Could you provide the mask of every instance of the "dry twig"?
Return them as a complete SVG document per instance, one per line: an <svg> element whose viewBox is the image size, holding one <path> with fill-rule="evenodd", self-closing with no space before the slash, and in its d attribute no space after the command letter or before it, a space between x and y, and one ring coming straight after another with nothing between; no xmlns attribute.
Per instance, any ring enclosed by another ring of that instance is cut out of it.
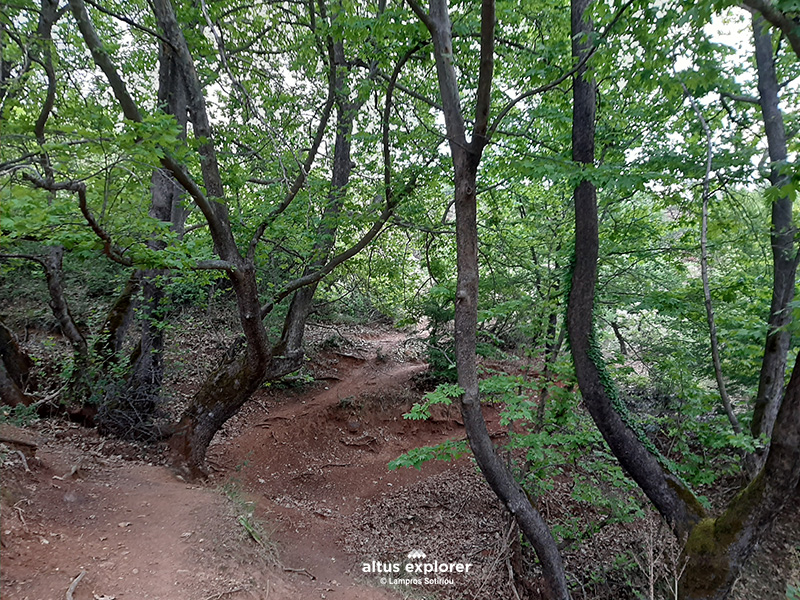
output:
<svg viewBox="0 0 800 600"><path fill-rule="evenodd" d="M66 593L66 600L74 600L73 595L79 583L82 579L87 573L85 570L82 570L80 574L73 580Z"/></svg>
<svg viewBox="0 0 800 600"><path fill-rule="evenodd" d="M305 568L299 568L283 567L283 571L303 574L307 576L313 581L317 578L312 574Z"/></svg>

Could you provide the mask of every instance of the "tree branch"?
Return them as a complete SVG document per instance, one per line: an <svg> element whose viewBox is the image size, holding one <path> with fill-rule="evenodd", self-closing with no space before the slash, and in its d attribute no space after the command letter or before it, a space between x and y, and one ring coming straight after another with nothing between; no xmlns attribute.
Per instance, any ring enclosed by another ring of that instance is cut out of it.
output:
<svg viewBox="0 0 800 600"><path fill-rule="evenodd" d="M108 52L104 47L91 22L83 0L69 0L69 4L84 39L96 64L104 73L123 111L124 116L128 119L135 122L141 122L142 118L135 101L129 93L125 84L119 75L111 60Z"/></svg>
<svg viewBox="0 0 800 600"><path fill-rule="evenodd" d="M112 11L93 0L85 0L85 2L101 12L125 23L136 29L148 34L158 39L169 46L172 47L171 43L166 38L156 31L138 23L133 20Z"/></svg>
<svg viewBox="0 0 800 600"><path fill-rule="evenodd" d="M487 139L491 138L502 121L507 116L514 106L523 100L550 90L556 87L583 69L587 62L594 54L597 50L599 46L595 43L589 51L583 54L575 66L554 81L524 93L509 102L500 112L488 130ZM605 39L612 29L620 19L626 10L633 4L634 0L628 0L619 10L597 38L597 41Z"/></svg>
<svg viewBox="0 0 800 600"><path fill-rule="evenodd" d="M800 58L800 23L795 19L791 18L785 13L780 10L769 0L742 0L743 6L748 9L760 13L763 18L772 25L780 30L789 42L797 57Z"/></svg>
<svg viewBox="0 0 800 600"><path fill-rule="evenodd" d="M491 103L491 95L494 61L494 31L496 18L494 0L483 0L481 10L481 20L480 63L475 113L475 124L473 128L472 143L483 147L488 141L487 132Z"/></svg>
<svg viewBox="0 0 800 600"><path fill-rule="evenodd" d="M333 258L321 269L298 278L286 284L282 290L274 296L272 300L261 307L261 319L265 318L273 309L275 305L287 297L293 292L303 287L318 282L340 265L360 252L379 234L385 224L393 213L395 205L393 204L385 207L378 219L367 233L353 246Z"/></svg>
<svg viewBox="0 0 800 600"><path fill-rule="evenodd" d="M327 99L312 144L305 161L300 166L300 171L294 181L281 204L274 208L258 226L249 244L247 255L248 259L253 260L255 250L267 227L274 219L288 208L306 181L322 142L335 101L336 94L335 85L335 72L336 66L332 51L329 47L328 56L329 70Z"/></svg>
<svg viewBox="0 0 800 600"><path fill-rule="evenodd" d="M390 78L387 89L382 121L382 138L384 169L384 182L385 196L387 205L391 204L391 166L390 143L389 137L390 129L389 125L392 105L393 92L395 88L401 71L404 66L411 57L429 42L419 42L408 49L404 56L397 63Z"/></svg>
<svg viewBox="0 0 800 600"><path fill-rule="evenodd" d="M37 187L51 191L69 191L78 194L80 211L92 230L103 243L103 252L113 261L125 266L133 266L133 261L128 257L124 255L124 251L115 245L110 235L98 223L89 209L87 203L85 183L78 181L70 181L58 183L48 181L28 172L24 172L22 177Z"/></svg>
<svg viewBox="0 0 800 600"><path fill-rule="evenodd" d="M753 96L732 94L727 92L720 92L720 95L725 98L728 98L732 100L737 102L741 102L753 104L759 104L760 102L759 98Z"/></svg>
<svg viewBox="0 0 800 600"><path fill-rule="evenodd" d="M420 20L429 30L433 27L433 23L429 15L424 11L416 0L406 0L406 2L415 14Z"/></svg>
<svg viewBox="0 0 800 600"><path fill-rule="evenodd" d="M44 266L44 258L25 254L0 254L0 260L20 259L32 261Z"/></svg>

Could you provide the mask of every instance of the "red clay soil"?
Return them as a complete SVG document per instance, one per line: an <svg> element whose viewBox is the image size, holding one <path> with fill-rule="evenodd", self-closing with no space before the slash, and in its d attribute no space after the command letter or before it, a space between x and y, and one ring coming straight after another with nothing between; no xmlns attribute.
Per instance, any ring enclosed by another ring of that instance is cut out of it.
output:
<svg viewBox="0 0 800 600"><path fill-rule="evenodd" d="M74 600L160 598L165 600L322 598L360 600L380 600L403 597L372 575L363 573L362 562L385 557L348 554L344 541L352 518L362 508L453 466L436 462L420 470L388 471L387 462L413 447L465 435L454 418L420 424L406 421L401 416L421 394L412 391L412 377L425 369L425 365L403 354L400 334L386 331L375 339L321 354L316 360L317 382L293 388L266 388L215 438L207 456L211 474L208 482L189 485L166 468L136 457L137 447L101 438L95 432L64 423L42 423L35 428L40 440L36 458L26 460L29 472L14 449L4 455L2 498L2 598L9 600L62 599L79 574L86 572L73 589ZM260 542L251 537L241 519L254 530ZM464 557L442 556L443 560L457 561Z"/></svg>
<svg viewBox="0 0 800 600"><path fill-rule="evenodd" d="M538 599L539 593L535 570L519 557L519 534L469 460L427 463L421 470L388 470L387 463L409 449L465 436L456 409L439 408L431 422L408 421L401 417L421 395L412 382L426 367L405 347L405 336L391 330L373 331L328 345L310 363L315 382L266 387L216 436L208 452L209 481L190 485L171 472L151 450L99 437L94 431L55 421L41 422L32 429L40 437L36 458L23 459L10 444L2 458L0 594L4 600L62 600L82 572L86 573L74 586L73 600L188 600L301 599L388 600L406 598ZM634 598L635 569L619 582L611 582L611 564L619 557L643 552L642 522L607 527L565 551L566 566L580 587L575 598ZM800 551L796 518L788 518L765 545L768 550L738 591L737 598L783 598L785 584L761 583L760 575L787 577L786 572L800 573L784 558ZM569 481L553 481L554 488L539 504L551 525L595 517L571 500ZM453 573L434 578L422 573L409 585L391 585L390 579L400 579L407 564L453 564ZM495 410L485 408L491 431L499 429ZM374 572L379 564L399 569L400 573ZM424 552L427 558L408 558L411 551ZM457 572L458 564L471 565L468 572Z"/></svg>

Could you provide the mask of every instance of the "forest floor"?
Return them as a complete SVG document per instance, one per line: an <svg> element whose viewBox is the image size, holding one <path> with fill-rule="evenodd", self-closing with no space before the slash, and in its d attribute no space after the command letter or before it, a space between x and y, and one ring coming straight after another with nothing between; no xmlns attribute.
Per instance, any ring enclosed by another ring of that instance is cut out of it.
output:
<svg viewBox="0 0 800 600"><path fill-rule="evenodd" d="M415 383L426 368L401 332L372 326L332 337L333 343L321 344L308 368L314 381L291 386L275 385L262 389L213 441L208 453L209 479L199 484L186 482L165 467L159 454L145 447L100 437L95 431L61 421L42 421L21 433L37 440L36 456L25 460L14 450L4 453L2 468L2 598L6 600L53 600L67 597L72 585L74 600L149 599L177 600L310 599L373 600L443 598L509 599L538 598L538 579L518 543L518 533L469 459L427 463L420 469L389 470L386 463L412 448L465 437L457 408L438 407L430 421L407 421L401 416L422 396ZM649 548L658 550L665 535L653 518L603 527L590 539L567 548L564 557L582 598L634 598L633 588L647 585L633 556L644 562ZM737 598L784 598L786 573L799 572L800 503L794 502L774 531L738 589ZM550 522L592 517L571 503L568 482L558 481L539 505ZM453 564L449 574L403 573L406 564ZM486 407L489 429L501 435L496 410ZM399 564L400 573L375 572L378 564ZM406 585L391 584L402 577L419 580ZM411 551L424 551L426 558L408 557ZM660 569L668 566L669 555L662 555Z"/></svg>

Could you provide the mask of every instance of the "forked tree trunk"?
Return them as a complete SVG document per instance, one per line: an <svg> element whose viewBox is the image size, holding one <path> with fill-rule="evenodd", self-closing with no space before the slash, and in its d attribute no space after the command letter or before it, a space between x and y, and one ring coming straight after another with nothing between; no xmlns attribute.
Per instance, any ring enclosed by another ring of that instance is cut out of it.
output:
<svg viewBox="0 0 800 600"><path fill-rule="evenodd" d="M318 284L314 283L297 291L294 295L284 322L283 333L279 342L272 350L270 359L264 364L246 355L229 357L228 361L208 378L192 401L170 442L174 451L185 459L185 465L190 476L203 476L206 450L214 435L230 417L234 415L265 381L279 378L300 368L303 363L302 341L306 322ZM328 202L318 229L311 263L304 271L304 275L314 272L325 264L334 244L338 217L352 170L350 137L358 107L340 97L338 104L337 130L334 149L333 170ZM344 88L344 80L338 79L339 92Z"/></svg>
<svg viewBox="0 0 800 600"><path fill-rule="evenodd" d="M185 463L189 472L200 474L207 446L214 434L228 418L236 412L265 379L278 377L299 368L302 355L282 356L269 343L263 319L272 305L261 306L256 278L255 247L266 225L259 226L246 255L239 251L231 226L214 144L214 137L206 107L204 93L193 59L170 0L153 0L152 5L158 26L175 59L174 73L184 84L186 103L197 145L204 188L196 183L184 166L167 154L162 159L162 164L186 191L205 219L219 259L213 267L226 269L233 288L246 345L244 357L232 357L214 372L191 401L171 440L176 460ZM134 122L142 122L141 113L95 30L83 0L69 0L70 7L95 62L105 75L126 118ZM285 295L317 281L336 266L358 252L378 234L395 207L387 189L387 205L374 225L355 245L338 255L316 273L297 279L286 286ZM308 170L321 142L331 103L330 100L305 166ZM295 194L305 180L305 171L292 186ZM290 192L282 208L286 207L294 196Z"/></svg>
<svg viewBox="0 0 800 600"><path fill-rule="evenodd" d="M680 564L686 564L680 583L680 597L686 600L722 600L727 596L745 561L783 506L794 494L800 478L800 375L797 364L775 422L771 447L763 470L726 508L718 518L708 517L691 492L661 465L649 451L646 439L640 439L626 421L625 410L604 367L601 353L594 335L593 315L599 245L596 193L593 184L585 179L574 191L576 232L575 257L568 308L568 327L575 369L583 401L614 455L672 527L679 539L686 541ZM573 160L589 165L593 159L594 135L594 91L592 83L582 78L575 82L575 101L573 123ZM587 0L577 0L573 5L573 30L587 4ZM576 35L573 39L579 54L582 36Z"/></svg>

